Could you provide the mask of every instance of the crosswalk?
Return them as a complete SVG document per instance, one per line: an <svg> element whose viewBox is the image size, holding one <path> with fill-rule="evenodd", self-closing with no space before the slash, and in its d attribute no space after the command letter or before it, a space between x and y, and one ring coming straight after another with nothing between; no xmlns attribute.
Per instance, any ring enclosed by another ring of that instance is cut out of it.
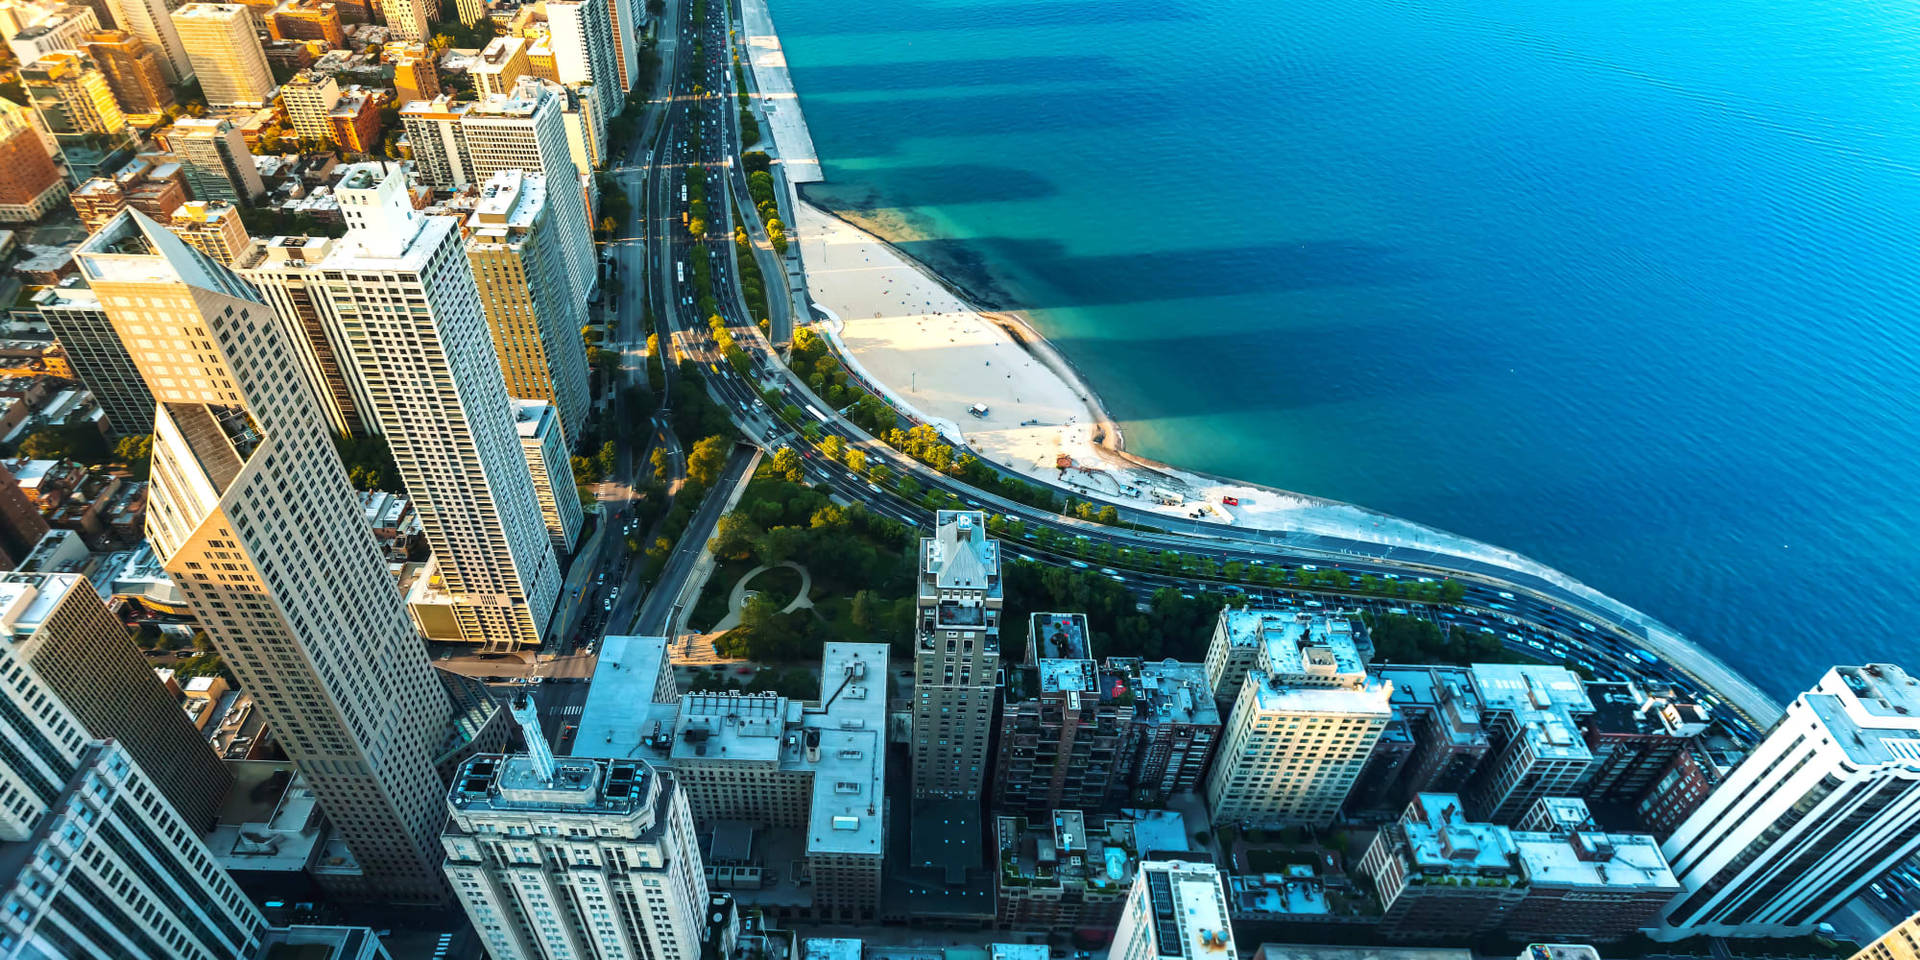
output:
<svg viewBox="0 0 1920 960"><path fill-rule="evenodd" d="M582 711L582 705L570 705L561 708L555 711L549 711L553 715L567 717L572 717L580 715Z"/></svg>

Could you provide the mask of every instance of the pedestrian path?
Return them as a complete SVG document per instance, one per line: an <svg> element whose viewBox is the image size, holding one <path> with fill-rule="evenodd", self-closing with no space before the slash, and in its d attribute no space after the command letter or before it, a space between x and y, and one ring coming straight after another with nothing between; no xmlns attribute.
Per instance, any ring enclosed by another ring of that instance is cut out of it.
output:
<svg viewBox="0 0 1920 960"><path fill-rule="evenodd" d="M759 574L773 568L767 565L759 565L750 570L735 583L729 596L729 612L711 630L712 636L722 634L738 625L741 613L747 598L747 584ZM799 571L801 582L796 596L778 612L785 613L804 608L809 608L813 605L810 599L811 577L806 567L790 561L779 565Z"/></svg>

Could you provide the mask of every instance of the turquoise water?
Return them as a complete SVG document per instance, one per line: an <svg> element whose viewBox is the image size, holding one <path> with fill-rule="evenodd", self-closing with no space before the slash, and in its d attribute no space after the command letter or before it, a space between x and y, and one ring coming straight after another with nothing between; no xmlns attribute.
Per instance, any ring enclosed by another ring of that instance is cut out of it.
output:
<svg viewBox="0 0 1920 960"><path fill-rule="evenodd" d="M1908 496L1920 464L1915 388L1920 250L1920 24L1909 5L1861 0L1542 0L1274 2L1270 0L776 0L773 10L830 182L810 195L875 226L994 306L1024 308L1088 378L1142 455L1363 504L1527 552L1672 623L1785 697L1810 684L1829 663L1875 657L1913 662L1919 517Z"/></svg>

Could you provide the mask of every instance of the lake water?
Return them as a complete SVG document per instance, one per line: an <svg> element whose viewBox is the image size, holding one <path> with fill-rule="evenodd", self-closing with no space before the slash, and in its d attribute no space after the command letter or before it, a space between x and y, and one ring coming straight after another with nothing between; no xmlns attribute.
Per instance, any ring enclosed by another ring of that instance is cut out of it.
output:
<svg viewBox="0 0 1920 960"><path fill-rule="evenodd" d="M1274 0L775 0L773 10L829 181L809 195L872 224L993 306L1025 309L1098 390L1137 453L1183 465L1360 503L1532 554L1674 625L1787 698L1834 662L1877 658L1914 663L1920 516L1909 495L1920 468L1915 331L1920 328L1920 24L1909 5L1861 0L1278 2Z"/></svg>

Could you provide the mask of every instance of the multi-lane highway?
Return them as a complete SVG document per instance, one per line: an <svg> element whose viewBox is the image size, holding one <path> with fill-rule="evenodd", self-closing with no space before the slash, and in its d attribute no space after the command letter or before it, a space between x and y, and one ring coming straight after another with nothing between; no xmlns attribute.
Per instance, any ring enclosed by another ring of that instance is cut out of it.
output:
<svg viewBox="0 0 1920 960"><path fill-rule="evenodd" d="M840 416L787 370L742 303L732 264L732 197L747 217L754 215L741 170L729 38L735 17L727 0L682 0L667 13L682 31L663 58L671 78L667 96L630 152L639 240L620 247L644 255L647 291L621 303L618 309L638 313L643 295L677 358L693 359L702 369L705 390L727 409L746 436L770 449L789 444L804 454L808 476L845 498L917 526L929 520L929 511L820 454L816 440L778 421L762 393L809 413L821 437L833 435L926 489L945 493L953 504L979 508L1023 523L1027 533L1008 548L1015 557L1085 568L1145 596L1157 589L1239 589L1252 601L1304 607L1360 602L1332 591L1239 587L1211 579L1124 569L1043 549L1039 528L1110 550L1173 550L1189 556L1289 570L1333 570L1391 580L1456 580L1465 590L1456 603L1419 605L1398 600L1366 600L1377 606L1395 605L1450 627L1486 632L1520 653L1585 666L1600 676L1634 676L1668 684L1717 708L1734 734L1752 739L1779 714L1778 703L1725 665L1688 645L1650 619L1562 578L1473 557L1308 533L1254 530L1210 524L1179 531L1142 531L1089 523L1001 499L924 466L877 441ZM753 364L744 376L719 355L698 304L688 252L698 243L708 252L717 311ZM689 177L704 190L710 220L704 239L687 232ZM1119 504L1123 520L1164 526L1165 516ZM627 283L639 286L639 257L628 255ZM781 279L763 267L776 291ZM1083 496L1061 487L1061 496Z"/></svg>

